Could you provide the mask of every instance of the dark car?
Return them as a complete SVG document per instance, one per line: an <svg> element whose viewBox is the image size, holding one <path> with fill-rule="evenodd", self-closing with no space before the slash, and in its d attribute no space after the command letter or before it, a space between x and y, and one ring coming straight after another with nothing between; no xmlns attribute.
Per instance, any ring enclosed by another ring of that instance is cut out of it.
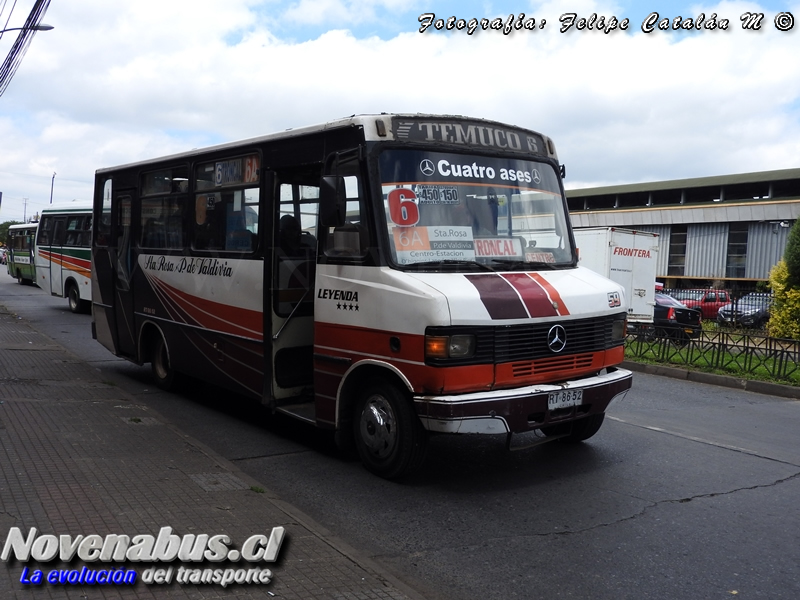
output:
<svg viewBox="0 0 800 600"><path fill-rule="evenodd" d="M749 293L738 300L723 306L718 310L717 321L720 325L730 326L737 325L742 327L758 329L764 328L769 320L772 296L765 293Z"/></svg>
<svg viewBox="0 0 800 600"><path fill-rule="evenodd" d="M699 337L702 331L701 326L701 311L689 308L669 295L657 292L655 296L654 317L653 322L656 336L684 340Z"/></svg>

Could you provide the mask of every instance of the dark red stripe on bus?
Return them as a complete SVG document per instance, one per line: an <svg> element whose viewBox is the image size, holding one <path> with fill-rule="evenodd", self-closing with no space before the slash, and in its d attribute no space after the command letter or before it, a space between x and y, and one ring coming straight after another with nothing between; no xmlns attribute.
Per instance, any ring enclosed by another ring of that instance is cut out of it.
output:
<svg viewBox="0 0 800 600"><path fill-rule="evenodd" d="M558 312L553 306L552 302L545 290L537 281L533 279L526 273L506 273L501 276L509 282L520 295L525 306L528 312L531 317L545 317L558 316Z"/></svg>
<svg viewBox="0 0 800 600"><path fill-rule="evenodd" d="M527 318L528 314L517 292L510 283L497 274L465 275L466 279L472 283L479 293L481 300L492 319L520 319Z"/></svg>
<svg viewBox="0 0 800 600"><path fill-rule="evenodd" d="M570 313L556 288L538 273L531 273L528 275L532 278L544 288L551 300L556 303L559 316L568 316Z"/></svg>

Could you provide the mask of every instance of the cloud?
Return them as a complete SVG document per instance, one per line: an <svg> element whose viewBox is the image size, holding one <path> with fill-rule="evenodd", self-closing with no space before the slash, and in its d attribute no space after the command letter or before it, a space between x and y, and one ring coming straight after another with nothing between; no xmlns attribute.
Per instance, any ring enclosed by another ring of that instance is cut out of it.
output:
<svg viewBox="0 0 800 600"><path fill-rule="evenodd" d="M317 25L325 24L332 27L345 27L378 20L384 13L397 13L406 11L414 5L407 0L301 0L292 4L280 14L281 20L293 23Z"/></svg>
<svg viewBox="0 0 800 600"><path fill-rule="evenodd" d="M21 198L46 202L55 170L55 199L90 198L94 170L207 145L321 122L360 112L431 112L485 117L541 131L554 138L561 160L568 165L568 187L620 183L796 167L800 134L800 61L786 59L800 52L797 31L778 33L769 15L761 32L742 32L738 19L745 11L759 9L755 3L725 3L691 7L674 14L718 13L731 19L730 31L643 33L634 21L627 32L559 31L560 3L534 3L520 6L548 25L533 32L465 31L418 33L417 12L392 0L381 2L323 0L288 5L240 0L227 1L223 10L213 1L110 3L100 0L74 0L68 6L54 3L44 20L57 28L37 34L25 60L0 103L0 131L4 147L0 186L4 196L0 222L21 211ZM293 31L275 28L277 17L293 17L325 28L320 35L294 42ZM576 0L570 9L588 17L592 12L625 17L626 4ZM448 14L480 17L503 13L494 6L471 4ZM375 28L388 13L398 17L369 36L348 25L370 21Z"/></svg>

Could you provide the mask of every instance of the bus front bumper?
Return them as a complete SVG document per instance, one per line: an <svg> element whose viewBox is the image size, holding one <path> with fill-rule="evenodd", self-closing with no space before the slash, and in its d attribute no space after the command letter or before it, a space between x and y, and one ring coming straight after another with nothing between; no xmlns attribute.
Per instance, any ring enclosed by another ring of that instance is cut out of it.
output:
<svg viewBox="0 0 800 600"><path fill-rule="evenodd" d="M623 399L632 384L632 372L619 368L608 368L601 374L551 385L541 384L512 389L454 395L423 395L414 397L415 407L424 427L430 432L472 434L495 434L522 433L604 412L613 401Z"/></svg>

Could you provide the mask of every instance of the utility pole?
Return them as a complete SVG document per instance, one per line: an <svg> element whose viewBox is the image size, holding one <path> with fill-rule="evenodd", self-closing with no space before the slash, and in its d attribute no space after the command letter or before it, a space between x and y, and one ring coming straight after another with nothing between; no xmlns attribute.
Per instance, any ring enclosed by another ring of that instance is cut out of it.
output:
<svg viewBox="0 0 800 600"><path fill-rule="evenodd" d="M56 172L54 172L52 176L51 183L50 203L51 205L53 200L53 195L54 179L56 175Z"/></svg>
<svg viewBox="0 0 800 600"><path fill-rule="evenodd" d="M27 222L26 218L27 212L27 206L28 198L23 198L24 213L23 214L23 223Z"/></svg>

